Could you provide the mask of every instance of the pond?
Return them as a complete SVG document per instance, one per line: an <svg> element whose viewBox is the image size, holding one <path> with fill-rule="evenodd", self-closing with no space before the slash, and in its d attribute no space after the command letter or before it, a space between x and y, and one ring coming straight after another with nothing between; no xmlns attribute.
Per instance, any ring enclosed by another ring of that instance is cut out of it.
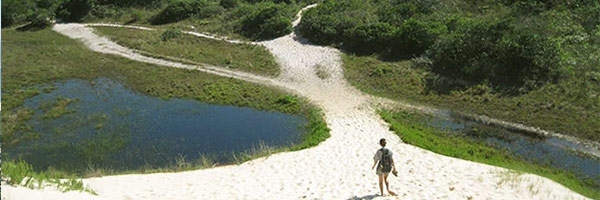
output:
<svg viewBox="0 0 600 200"><path fill-rule="evenodd" d="M37 169L52 168L75 172L82 172L89 169L98 169L120 171L140 169L168 168L182 161L190 163L206 158L221 164L228 164L234 162L233 156L265 146L272 148L290 146L300 143L307 120L300 116L261 111L250 108L214 105L186 99L163 99L145 95L131 91L119 83L106 78L100 78L93 81L73 80L54 84L51 90L26 100L23 106L33 110L33 116L25 123L32 128L26 133L37 139L25 141L5 150L11 159L21 158L31 164Z"/></svg>
<svg viewBox="0 0 600 200"><path fill-rule="evenodd" d="M579 143L559 138L554 136L538 137L529 136L503 129L460 119L433 117L427 123L429 126L439 128L453 133L466 135L472 138L482 141L499 148L505 149L512 155L523 159L529 162L546 165L572 172L581 180L590 180L600 185L600 158L591 155L589 152L594 152L599 150L586 146Z"/></svg>

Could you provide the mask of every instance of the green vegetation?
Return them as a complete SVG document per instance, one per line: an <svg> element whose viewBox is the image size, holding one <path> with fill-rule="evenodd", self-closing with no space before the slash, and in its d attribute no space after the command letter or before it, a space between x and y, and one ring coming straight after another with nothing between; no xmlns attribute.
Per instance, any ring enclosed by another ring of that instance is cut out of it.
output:
<svg viewBox="0 0 600 200"><path fill-rule="evenodd" d="M325 1L317 7L308 11L302 21L299 29L303 36L318 44L333 45L359 55L376 55L386 60L400 60L412 57L424 57L433 61L426 67L433 72L432 76L450 79L431 83L429 87L439 92L446 92L479 84L486 84L498 92L511 95L522 94L541 87L545 84L557 82L576 67L564 62L573 58L566 57L563 48L569 46L598 45L593 37L599 30L600 20L587 20L600 17L600 3L593 1L566 2L562 1L506 1L496 0L473 2L466 0L440 1L429 0L423 1L412 1L347 0L343 1ZM542 6L537 13L524 12L529 6Z"/></svg>
<svg viewBox="0 0 600 200"><path fill-rule="evenodd" d="M339 47L352 55L344 55L345 76L356 87L371 94L485 115L596 141L600 140L600 35L600 2L587 0L564 1L560 0L457 0L441 1L325 0L317 7L307 11L298 30L313 43ZM20 107L26 99L50 90L49 84L70 79L94 80L99 77L106 77L120 82L138 92L164 98L185 98L218 104L236 105L303 115L309 119L308 131L303 138L303 143L288 149L275 149L261 144L253 150L234 156L238 162L280 151L304 149L313 146L329 137L328 130L321 114L304 100L277 90L268 90L259 85L213 76L190 70L173 69L140 63L113 56L92 53L77 42L47 30L24 32L2 29L2 50L2 146L9 147L41 136L23 123L32 117L34 111ZM272 0L130 0L4 0L2 4L2 28L29 23L25 28L45 28L57 17L67 21L109 21L126 24L145 24L165 31L136 31L98 26L98 31L125 46L137 49L154 56L176 57L194 63L207 63L262 74L277 75L279 70L265 49L249 45L233 45L183 34L183 30L202 31L254 40L266 40L289 33L295 12L302 6L316 1ZM503 152L465 138L447 135L424 127L413 114L382 111L381 115L406 142L443 154L545 176L591 198L600 198L597 184L578 180L568 173L529 164L510 158ZM10 176L13 184L25 182L29 185L36 181L69 176L49 169L35 170L28 163L3 159L3 176ZM213 166L214 162L209 155L188 163L185 158L173 158L173 166L165 169L139 169L143 172L186 170ZM66 107L71 100L61 99L48 105L47 118L52 119L70 112ZM94 154L87 149L110 147L111 139L122 138L117 135L108 135L98 143L85 141L81 154ZM86 176L122 173L90 166ZM70 188L82 187L80 182L72 180ZM327 78L326 72L318 70L319 77Z"/></svg>
<svg viewBox="0 0 600 200"><path fill-rule="evenodd" d="M515 170L521 172L532 173L549 178L581 194L594 199L600 198L600 192L598 183L591 180L579 180L571 173L547 167L542 164L538 165L532 165L527 162L511 156L505 151L486 145L485 143L476 141L467 137L428 127L424 122L427 116L419 114L404 112L397 112L388 110L384 110L379 112L386 122L390 123L392 131L399 135L404 142L444 155L455 157L502 167Z"/></svg>
<svg viewBox="0 0 600 200"><path fill-rule="evenodd" d="M171 28L164 31L148 31L133 29L109 27L95 27L97 32L124 46L143 51L155 56L161 56L174 57L197 63L203 63L245 71L270 76L275 76L279 74L279 67L270 53L264 47L255 45L245 44L233 44L222 41L204 38L182 33L180 29Z"/></svg>
<svg viewBox="0 0 600 200"><path fill-rule="evenodd" d="M495 92L490 86L483 84L476 85L463 90L452 90L447 94L434 92L428 85L429 76L433 73L417 66L422 60L417 59L394 62L385 62L373 57L364 57L344 55L345 77L356 87L371 94L396 99L400 99L420 104L428 104L437 107L446 108L468 113L474 113L528 125L596 141L600 139L600 108L600 97L597 93L600 89L600 84L596 84L597 81L584 78L571 77L553 84L547 84L541 88L522 95L505 95ZM595 72L584 72L590 74Z"/></svg>
<svg viewBox="0 0 600 200"><path fill-rule="evenodd" d="M200 19L211 17L211 16L220 14L225 10L216 1L198 0L175 0L169 2L159 13L153 16L149 21L153 24L163 24L175 22L192 17L193 16Z"/></svg>
<svg viewBox="0 0 600 200"><path fill-rule="evenodd" d="M284 4L266 3L262 3L262 5L258 6L258 9L246 16L241 21L241 26L240 33L248 38L255 40L263 40L275 38L283 36L292 32L291 22L295 13L293 8Z"/></svg>
<svg viewBox="0 0 600 200"><path fill-rule="evenodd" d="M57 100L52 107L48 109L49 106L42 105L47 108L42 108L43 110L47 110L43 117L41 118L46 119L56 119L63 115L68 114L74 112L73 110L70 110L66 108L69 104L75 101L74 99L62 98L58 98Z"/></svg>
<svg viewBox="0 0 600 200"><path fill-rule="evenodd" d="M600 141L600 92L600 53L598 13L600 4L592 1L480 1L462 0L440 1L326 1L314 9L307 11L300 25L299 31L312 42L341 48L347 53L343 58L346 79L359 89L371 94L409 102L488 116L596 141ZM589 197L599 198L598 184L591 181L578 179L571 174L543 166L528 164L514 159L502 152L462 137L453 136L426 128L414 115L384 111L382 115L402 137L408 143L446 155L491 164L547 177Z"/></svg>
<svg viewBox="0 0 600 200"><path fill-rule="evenodd" d="M5 159L2 163L2 175L3 180L7 180L7 183L15 185L21 185L30 188L40 188L49 183L54 184L63 192L72 191L82 191L87 192L92 194L96 194L94 191L84 186L82 181L74 178L70 178L66 181L62 181L54 177L65 176L61 174L55 174L59 172L55 172L50 170L46 172L35 172L32 166L26 162L21 160L17 161L5 161Z"/></svg>
<svg viewBox="0 0 600 200"><path fill-rule="evenodd" d="M600 96L600 42L600 15L600 3L593 1L505 1L498 0L480 1L461 0L441 1L368 1L347 0L343 1L325 1L315 8L307 11L298 30L312 42L339 47L349 54L344 56L345 76L355 86L369 93L392 98L488 116L596 141L600 140Z"/></svg>
<svg viewBox="0 0 600 200"><path fill-rule="evenodd" d="M131 1L109 0L9 0L2 3L2 27L7 27L29 23L25 28L32 29L46 28L55 19L72 22L108 21L126 24L140 24L173 27L180 29L193 27L192 29L237 37L241 36L254 40L269 40L292 32L291 24L296 12L304 5L315 2L315 0L187 0L135 0Z"/></svg>
<svg viewBox="0 0 600 200"><path fill-rule="evenodd" d="M74 79L91 80L104 77L120 82L126 87L138 92L167 99L172 98L192 99L213 104L252 107L260 110L275 111L306 116L308 123L303 143L288 149L295 150L314 146L330 136L320 111L309 104L307 100L294 96L282 91L233 79L220 77L195 71L156 66L132 61L119 57L91 52L80 43L47 29L36 31L19 32L12 29L2 29L2 50L2 108L2 146L8 148L18 145L22 141L35 139L41 134L31 132L31 127L27 127L24 122L32 117L34 111L21 108L25 100L38 94L50 91L54 88L47 86L56 82ZM96 138L82 142L77 152L83 156L92 157L102 157L101 152L90 151L94 149L112 150L120 148L127 139L127 129L110 134L101 134ZM209 156L186 164L185 160L173 158L174 166L166 169L153 169L149 167L135 172L152 172L161 170L170 171L204 167L214 165ZM69 113L67 106L73 99L59 98L42 106L46 108L49 118ZM121 172L110 169L98 169L92 165L86 170L76 175L99 175L130 172ZM69 176L74 172L54 173L49 173L53 179ZM10 176L4 167L12 158L3 157L3 176ZM102 127L103 117L98 115L98 119L87 119L98 122L93 125ZM35 169L35 164L32 169L38 173L45 173L57 169ZM262 153L252 153L249 157L267 155ZM59 134L65 132L60 130L47 130ZM57 127L66 130L73 127Z"/></svg>
<svg viewBox="0 0 600 200"><path fill-rule="evenodd" d="M80 21L90 13L95 5L96 0L66 0L62 1L58 0L37 0L38 6L40 2L47 2L60 3L60 5L56 11L55 9L56 17L63 20L71 22L76 22Z"/></svg>

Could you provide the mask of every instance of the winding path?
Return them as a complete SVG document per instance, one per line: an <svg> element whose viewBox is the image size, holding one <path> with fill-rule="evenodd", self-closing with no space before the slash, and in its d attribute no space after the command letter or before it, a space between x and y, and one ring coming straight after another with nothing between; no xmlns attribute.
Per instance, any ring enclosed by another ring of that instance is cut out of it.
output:
<svg viewBox="0 0 600 200"><path fill-rule="evenodd" d="M99 196L87 195L87 199L363 199L379 198L384 199L570 199L587 199L546 178L527 174L514 174L505 169L443 156L405 144L395 135L376 113L377 104L382 101L366 95L352 87L344 80L339 51L333 48L310 45L299 41L294 33L269 41L257 43L266 47L276 58L283 70L278 78L269 78L207 65L190 65L147 57L94 34L92 29L82 24L56 24L53 29L58 32L74 39L80 40L93 51L121 56L129 59L163 66L192 69L214 74L286 89L306 97L323 109L331 137L317 146L300 151L280 153L241 164L201 170L172 173L138 174L111 176L83 179L84 183L97 192ZM371 169L373 153L377 150L379 138L389 138L388 146L393 150L400 177L390 177L392 188L400 196L396 197L382 197L374 196L379 191L375 174ZM77 199L86 195L68 193L61 196L57 194L56 199ZM330 78L322 79L316 75L318 70L328 71ZM299 23L300 17L293 24Z"/></svg>

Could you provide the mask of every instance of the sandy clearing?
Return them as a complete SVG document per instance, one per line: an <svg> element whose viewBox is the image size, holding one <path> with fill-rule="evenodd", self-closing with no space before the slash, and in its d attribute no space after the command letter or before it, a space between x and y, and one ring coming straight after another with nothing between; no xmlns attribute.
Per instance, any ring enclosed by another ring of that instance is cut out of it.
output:
<svg viewBox="0 0 600 200"><path fill-rule="evenodd" d="M378 99L372 98L351 87L344 79L338 50L326 47L315 46L299 42L294 34L259 43L273 53L282 68L282 74L276 78L268 78L211 66L195 66L146 57L97 35L90 29L81 24L56 24L54 30L75 39L80 40L93 51L122 56L133 60L171 67L195 69L205 72L288 89L308 98L324 110L326 121L331 131L331 137L316 147L300 151L280 153L257 159L238 165L226 166L209 169L174 173L134 174L82 179L84 183L97 192L99 196L77 193L58 193L53 189L33 190L17 187L2 187L3 199L38 199L109 199L393 199L587 199L546 178L528 174L518 175L505 169L443 156L405 144L389 130L389 126L375 113ZM400 177L390 177L391 189L400 195L396 197L379 197L376 177L370 168L373 154L379 147L377 143L381 137L388 138L388 146L394 153ZM318 67L332 75L325 80L317 76Z"/></svg>

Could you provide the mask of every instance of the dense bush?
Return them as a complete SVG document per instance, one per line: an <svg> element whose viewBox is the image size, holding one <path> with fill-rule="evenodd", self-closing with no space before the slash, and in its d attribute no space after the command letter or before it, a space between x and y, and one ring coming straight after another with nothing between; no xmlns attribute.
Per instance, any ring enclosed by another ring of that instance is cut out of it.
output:
<svg viewBox="0 0 600 200"><path fill-rule="evenodd" d="M292 30L291 21L293 15L293 11L280 4L269 3L265 3L259 7L259 9L248 15L241 20L238 32L243 35L254 40L262 40L276 38L291 33Z"/></svg>
<svg viewBox="0 0 600 200"><path fill-rule="evenodd" d="M440 34L445 34L447 31L446 25L439 22L431 21L425 21L413 18L410 18L400 25L393 37L393 40L389 44L391 49L390 54L386 57L407 58L417 57L422 54L434 44Z"/></svg>
<svg viewBox="0 0 600 200"><path fill-rule="evenodd" d="M68 22L78 22L88 15L95 5L95 0L66 0L56 9L56 17Z"/></svg>
<svg viewBox="0 0 600 200"><path fill-rule="evenodd" d="M455 17L449 25L451 30L449 34L444 35L432 46L428 55L433 60L432 71L454 79L462 80L465 84L474 85L484 83L490 83L503 89L515 89L523 86L534 87L539 84L553 79L558 60L558 49L554 42L549 38L530 29L517 29L510 26L511 19L481 18Z"/></svg>
<svg viewBox="0 0 600 200"><path fill-rule="evenodd" d="M576 4L575 3L567 4L569 1L563 2L568 5L569 10L573 10L573 13L575 13L575 18L587 31L592 32L596 27L600 25L600 1L588 0L587 1L583 0L578 0L581 2Z"/></svg>
<svg viewBox="0 0 600 200"><path fill-rule="evenodd" d="M334 1L325 1L315 8L308 10L304 15L299 25L299 30L302 36L309 39L312 42L316 44L327 45L336 45L344 41L348 41L348 39L343 37L345 32L350 31L360 26L367 25L373 22L377 22L377 17L374 11L374 7L366 1L360 0ZM366 26L358 29L364 29L368 27ZM352 34L346 33L347 36Z"/></svg>
<svg viewBox="0 0 600 200"><path fill-rule="evenodd" d="M257 3L263 3L270 2L279 4L280 3L285 3L290 4L295 3L295 0L242 0L245 2L254 4Z"/></svg>
<svg viewBox="0 0 600 200"><path fill-rule="evenodd" d="M422 14L429 14L433 11L433 7L438 4L440 0L395 0L389 1L377 0L373 2L377 5L377 15L379 16L379 20L397 26L401 25L404 21L414 16Z"/></svg>
<svg viewBox="0 0 600 200"><path fill-rule="evenodd" d="M31 27L44 27L50 24L53 19L55 15L54 13L59 4L61 4L62 0L6 0L2 2L2 27L10 26L16 24L31 22L29 25Z"/></svg>
<svg viewBox="0 0 600 200"><path fill-rule="evenodd" d="M416 19L415 16L432 12L432 7L440 2L436 0L418 1L414 0L402 1L383 1L379 0L369 1L352 0L342 1L333 1L329 0L322 3L317 7L306 12L300 25L300 33L314 43L324 45L334 45L342 47L346 51L359 54L379 54L388 56L407 57L421 54L432 44L442 27L441 23L431 23Z"/></svg>
<svg viewBox="0 0 600 200"><path fill-rule="evenodd" d="M30 21L29 27L42 28L49 26L52 22L51 20L54 19L54 12L47 9L37 9L37 11L36 12L32 12L31 14L27 16L26 21Z"/></svg>
<svg viewBox="0 0 600 200"><path fill-rule="evenodd" d="M220 0L219 5L224 8L229 9L234 8L238 6L238 0Z"/></svg>
<svg viewBox="0 0 600 200"><path fill-rule="evenodd" d="M33 7L34 7L34 5L31 1L13 0L4 0L3 2L2 0L1 15L2 19L1 20L1 26L4 27L12 25L17 22L22 21L25 19L27 10Z"/></svg>
<svg viewBox="0 0 600 200"><path fill-rule="evenodd" d="M176 0L171 2L157 14L150 19L152 24L163 24L175 22L185 19L190 17L205 18L219 14L223 12L224 8L217 4L217 2L210 2L206 0Z"/></svg>
<svg viewBox="0 0 600 200"><path fill-rule="evenodd" d="M120 7L137 7L154 8L158 7L170 1L168 0L97 0L97 4L100 5L108 5Z"/></svg>
<svg viewBox="0 0 600 200"><path fill-rule="evenodd" d="M366 24L357 26L346 30L343 33L343 41L342 45L344 49L360 54L369 54L374 52L385 53L389 50L389 44L393 39L394 33L396 32L396 28L387 23L380 22L378 23Z"/></svg>
<svg viewBox="0 0 600 200"><path fill-rule="evenodd" d="M597 25L600 25L600 1L594 0L520 0L500 0L503 4L510 6L522 15L535 15L540 14L546 11L555 10L564 10L569 12L577 22L583 26L588 31L594 30Z"/></svg>
<svg viewBox="0 0 600 200"><path fill-rule="evenodd" d="M394 60L421 57L431 61L429 68L437 76L452 80L457 85L449 85L444 81L444 87L452 86L454 89L469 85L488 84L496 89L507 91L528 90L554 80L566 71L563 65L569 62L560 46L568 44L584 42L595 28L600 17L582 17L584 13L596 13L597 1L576 0L572 1L536 0L489 0L485 1L465 0L452 5L438 0L419 1L415 0L379 0L361 1L355 0L335 1L329 0L306 12L300 24L300 32L302 36L317 44L341 47L348 52L364 55L374 54L388 60ZM456 14L460 10L466 14Z"/></svg>

